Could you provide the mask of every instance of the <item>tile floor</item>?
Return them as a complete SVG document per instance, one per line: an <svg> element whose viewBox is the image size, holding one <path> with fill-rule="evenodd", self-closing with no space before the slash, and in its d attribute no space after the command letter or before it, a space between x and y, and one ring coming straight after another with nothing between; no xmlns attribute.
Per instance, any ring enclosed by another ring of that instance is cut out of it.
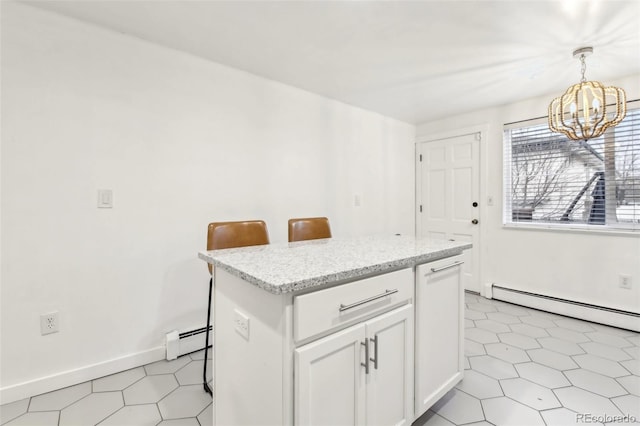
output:
<svg viewBox="0 0 640 426"><path fill-rule="evenodd" d="M105 426L200 426L213 424L213 408L211 396L203 391L202 374L204 355L204 350L169 361L161 361L45 394L0 406L0 425L45 426L61 426L65 425L86 426L98 425Z"/></svg>
<svg viewBox="0 0 640 426"><path fill-rule="evenodd" d="M628 331L547 313L485 298L467 292L465 318L465 378L416 422L414 426L486 425L523 426L545 425L549 426L635 424L640 424L640 333Z"/></svg>
<svg viewBox="0 0 640 426"><path fill-rule="evenodd" d="M465 379L415 422L414 426L486 425L511 426L555 425L562 426L582 424L601 425L640 423L640 334L551 314L480 297L473 294L466 294L465 331ZM170 362L162 361L85 383L9 404L0 407L0 424L38 426L61 425L109 425L126 426L149 425L180 425L195 426L212 424L213 407L211 399L202 389L201 380L203 353L199 352Z"/></svg>

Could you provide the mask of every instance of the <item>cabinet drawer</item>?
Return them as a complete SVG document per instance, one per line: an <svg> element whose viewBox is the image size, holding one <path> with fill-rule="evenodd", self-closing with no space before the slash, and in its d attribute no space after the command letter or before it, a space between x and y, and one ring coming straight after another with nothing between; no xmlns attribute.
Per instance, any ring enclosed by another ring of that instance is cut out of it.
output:
<svg viewBox="0 0 640 426"><path fill-rule="evenodd" d="M464 263L464 255L457 255L454 256L431 262L417 266L416 271L418 282L422 282L426 278L435 274L445 273L450 274L458 274L459 270L456 268Z"/></svg>
<svg viewBox="0 0 640 426"><path fill-rule="evenodd" d="M356 281L330 288L294 297L293 307L294 323L293 331L295 342L300 341L324 332L345 327L372 315L404 302L413 298L414 278L412 269L405 269Z"/></svg>

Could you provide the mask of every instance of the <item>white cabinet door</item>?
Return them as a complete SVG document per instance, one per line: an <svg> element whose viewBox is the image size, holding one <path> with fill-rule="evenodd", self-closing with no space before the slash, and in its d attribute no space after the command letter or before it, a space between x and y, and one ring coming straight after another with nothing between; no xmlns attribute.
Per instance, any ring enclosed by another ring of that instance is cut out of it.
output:
<svg viewBox="0 0 640 426"><path fill-rule="evenodd" d="M416 301L415 305L416 327L415 351L416 379L415 385L416 405L416 417L422 414L462 379L464 369L463 346L464 327L463 316L463 291L461 272L463 256L457 256L418 266L416 270Z"/></svg>
<svg viewBox="0 0 640 426"><path fill-rule="evenodd" d="M383 426L400 425L410 425L413 417L413 305L408 305L375 318L366 323L366 331L369 347L369 372L367 376L366 413L367 424Z"/></svg>
<svg viewBox="0 0 640 426"><path fill-rule="evenodd" d="M365 376L364 357L365 325L361 324L336 333L312 343L303 346L295 350L295 384L294 411L296 425L365 425Z"/></svg>

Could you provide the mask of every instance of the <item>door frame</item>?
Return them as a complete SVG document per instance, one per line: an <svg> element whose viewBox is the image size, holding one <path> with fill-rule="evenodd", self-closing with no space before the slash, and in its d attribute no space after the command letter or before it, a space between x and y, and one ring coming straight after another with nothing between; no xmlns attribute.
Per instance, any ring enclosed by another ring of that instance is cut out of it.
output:
<svg viewBox="0 0 640 426"><path fill-rule="evenodd" d="M479 247L472 247L475 251L478 264L478 283L481 295L486 296L487 288L491 287L490 283L485 283L485 268L482 262L487 245L487 224L485 220L488 216L488 207L499 208L498 201L502 199L502 194L492 194L487 191L488 175L488 150L489 124L481 124L468 127L428 134L419 135L416 139L414 150L415 162L415 195L414 218L415 226L414 235L418 238L421 234L420 206L422 187L422 180L419 156L419 149L421 144L478 133L480 133L478 167L478 174L480 178L479 187L479 218L480 222L479 237ZM486 205L490 194L493 199L493 206Z"/></svg>

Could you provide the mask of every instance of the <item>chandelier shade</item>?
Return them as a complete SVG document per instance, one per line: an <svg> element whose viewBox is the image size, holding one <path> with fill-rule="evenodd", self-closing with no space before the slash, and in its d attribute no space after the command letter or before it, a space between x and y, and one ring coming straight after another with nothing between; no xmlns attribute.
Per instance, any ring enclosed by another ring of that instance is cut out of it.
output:
<svg viewBox="0 0 640 426"><path fill-rule="evenodd" d="M548 109L549 127L551 131L561 133L573 140L586 140L601 136L608 128L616 126L623 120L626 114L626 95L623 89L611 86L606 87L597 81L586 81L584 77L585 67L584 58L594 50L590 48L582 48L574 51L574 56L580 58L582 65L582 78L581 82L572 86L561 96L552 100Z"/></svg>

